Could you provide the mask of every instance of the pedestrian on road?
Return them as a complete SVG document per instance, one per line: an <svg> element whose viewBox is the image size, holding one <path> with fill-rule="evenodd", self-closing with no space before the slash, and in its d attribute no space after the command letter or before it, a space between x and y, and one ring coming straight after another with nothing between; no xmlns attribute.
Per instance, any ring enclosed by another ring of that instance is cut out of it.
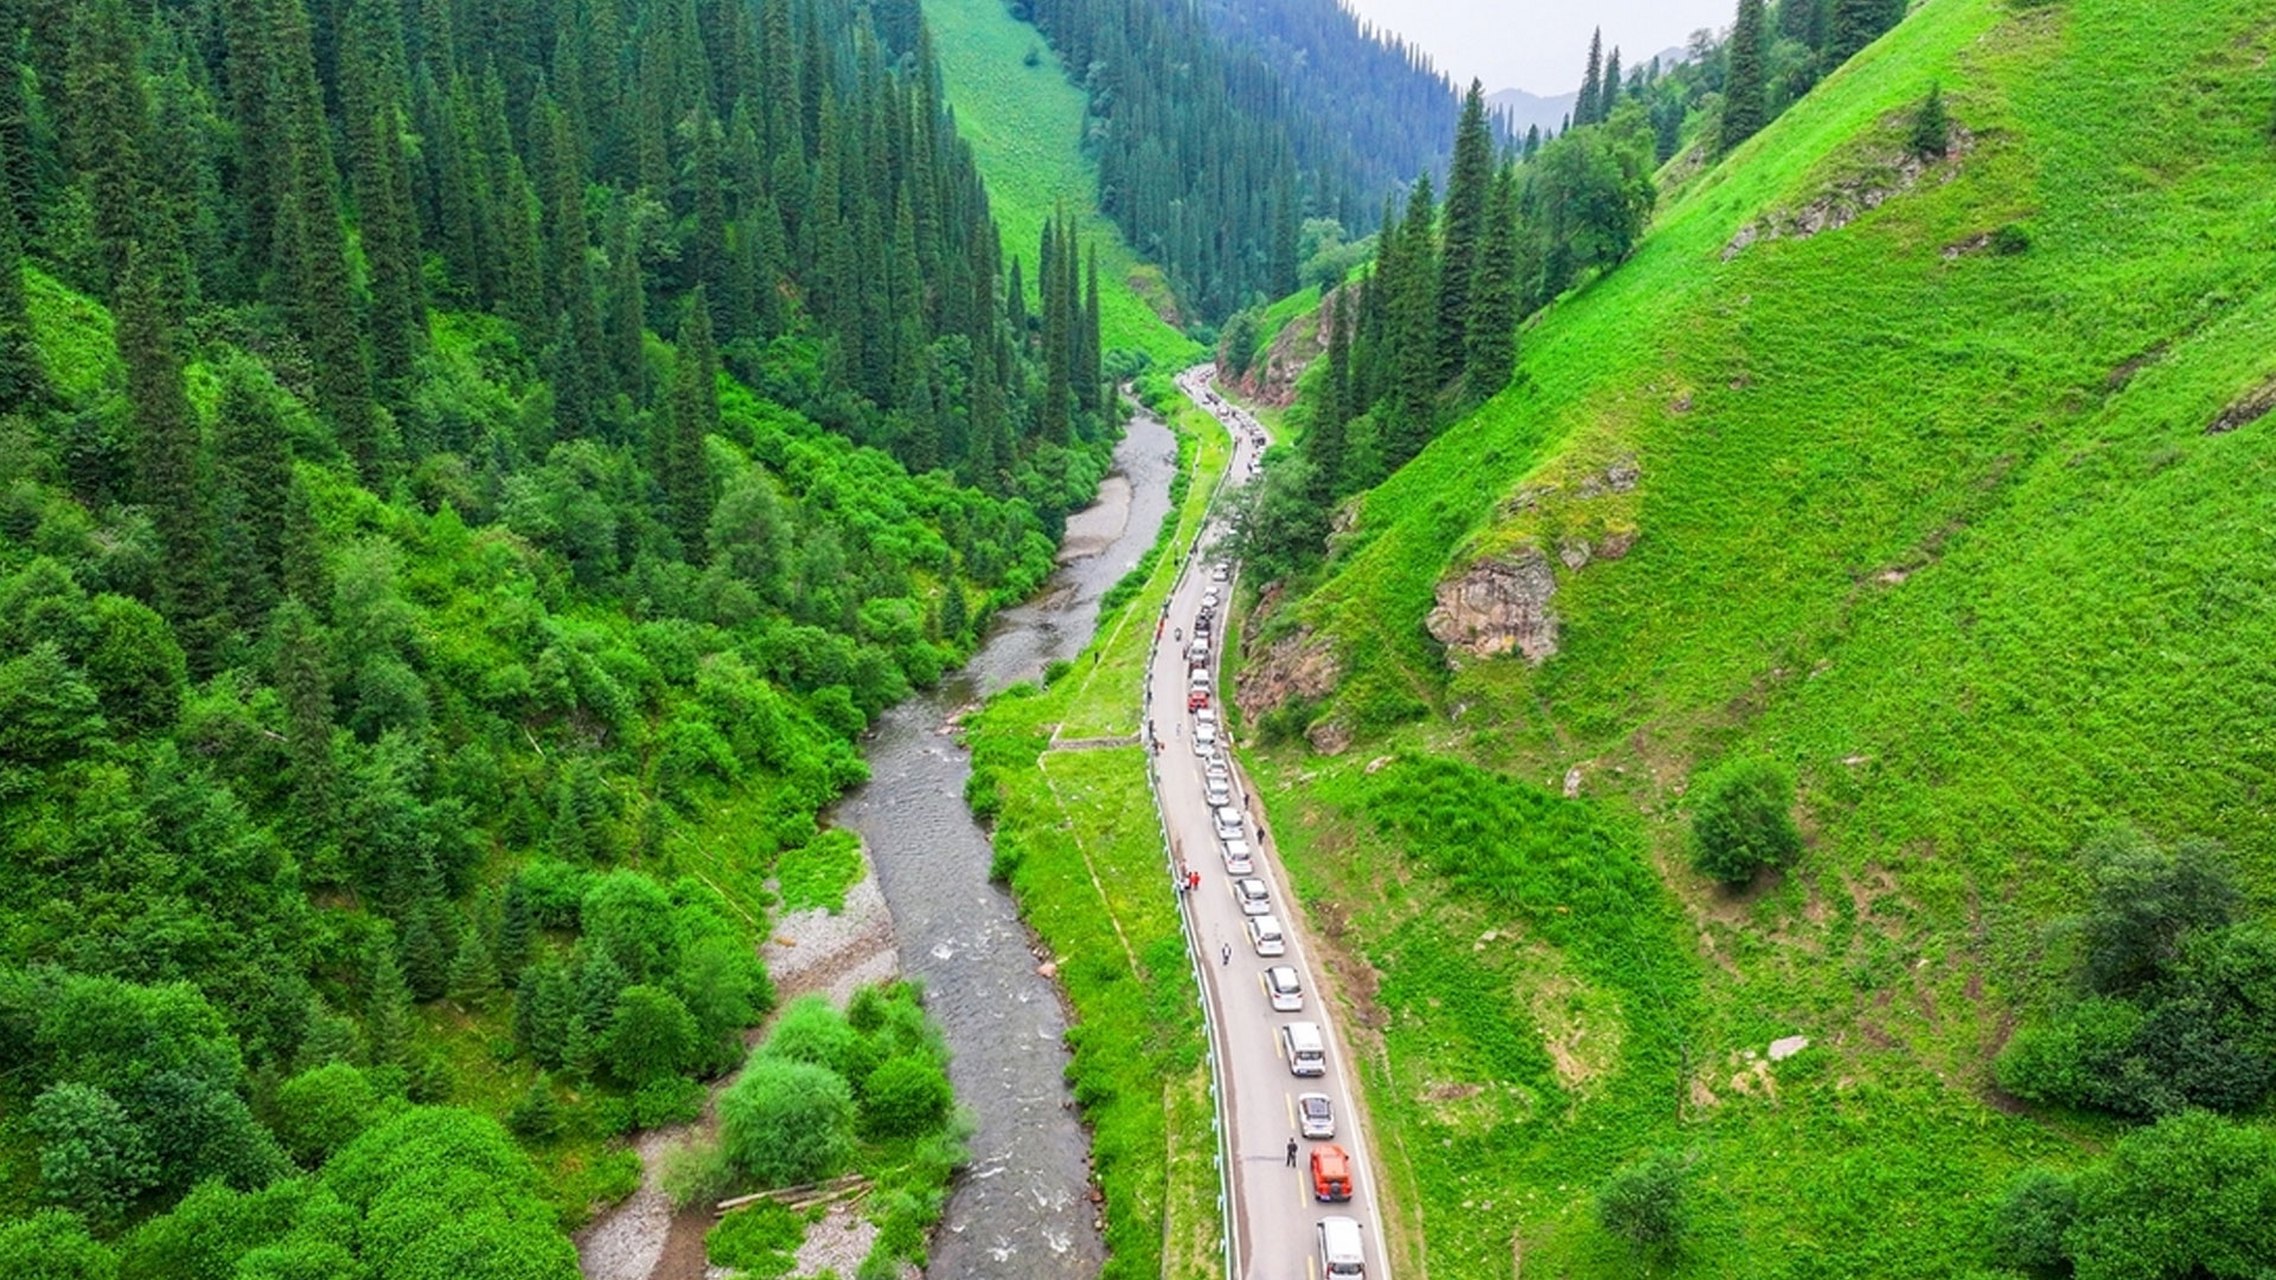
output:
<svg viewBox="0 0 2276 1280"><path fill-rule="evenodd" d="M1291 1136L1287 1142L1286 1151L1286 1167L1293 1168L1297 1166L1297 1157L1299 1149L1299 1144L1296 1138Z"/></svg>
<svg viewBox="0 0 2276 1280"><path fill-rule="evenodd" d="M1221 966L1229 966L1231 953L1229 944L1221 944Z"/></svg>
<svg viewBox="0 0 2276 1280"><path fill-rule="evenodd" d="M1200 873L1195 871L1189 871L1189 887L1197 892L1201 881Z"/></svg>

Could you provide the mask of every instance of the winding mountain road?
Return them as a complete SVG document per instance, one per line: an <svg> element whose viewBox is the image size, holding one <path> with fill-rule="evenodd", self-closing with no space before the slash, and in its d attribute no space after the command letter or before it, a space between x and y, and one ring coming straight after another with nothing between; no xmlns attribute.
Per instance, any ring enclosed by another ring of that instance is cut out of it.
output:
<svg viewBox="0 0 2276 1280"><path fill-rule="evenodd" d="M1224 531L1220 509L1188 549L1147 668L1146 716L1159 748L1152 757L1156 794L1174 862L1199 875L1199 886L1183 895L1183 916L1209 1008L1221 1130L1228 1139L1232 1275L1241 1280L1323 1280L1316 1224L1331 1215L1352 1218L1361 1226L1369 1280L1389 1276L1369 1129L1337 1019L1343 1012L1324 997L1323 974L1262 813L1237 765L1226 758L1233 806L1242 816L1255 870L1285 941L1285 955L1262 957L1253 943L1218 836L1206 789L1206 760L1195 751L1196 718L1187 710L1193 625L1210 591L1219 593L1214 638L1221 640L1232 583L1213 581L1215 563L1202 554ZM1227 428L1235 442L1222 496L1249 479L1262 434L1254 419L1213 392L1213 366L1202 366L1179 376L1179 387ZM1340 1204L1315 1201L1310 1156L1331 1142L1348 1153L1352 1198ZM1314 1023L1325 1041L1324 1075L1294 1076L1281 1034L1292 1023ZM1301 1138L1297 1104L1303 1094L1325 1094L1333 1113L1333 1139ZM1294 968L1303 990L1301 1011L1274 1010L1264 984L1269 966ZM1211 704L1216 705L1222 651L1213 645L1209 657Z"/></svg>

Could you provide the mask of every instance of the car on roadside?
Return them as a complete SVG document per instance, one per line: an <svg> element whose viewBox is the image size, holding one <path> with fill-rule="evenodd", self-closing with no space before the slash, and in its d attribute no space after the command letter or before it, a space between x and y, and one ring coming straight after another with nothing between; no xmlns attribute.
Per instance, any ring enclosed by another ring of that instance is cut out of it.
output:
<svg viewBox="0 0 2276 1280"><path fill-rule="evenodd" d="M1349 1217L1334 1216L1320 1220L1317 1227L1318 1256L1321 1276L1326 1280L1364 1280L1366 1272L1362 1231L1359 1222Z"/></svg>
<svg viewBox="0 0 2276 1280"><path fill-rule="evenodd" d="M1313 1149L1310 1159L1312 1193L1316 1201L1330 1203L1349 1201L1352 1196L1351 1162L1348 1152L1338 1144L1328 1143Z"/></svg>
<svg viewBox="0 0 2276 1280"><path fill-rule="evenodd" d="M1228 582L1230 577L1230 565L1220 562L1212 567L1210 576L1212 581L1219 583Z"/></svg>
<svg viewBox="0 0 2276 1280"><path fill-rule="evenodd" d="M1232 803L1232 798L1229 781L1220 779L1210 779L1205 782L1205 797L1212 806L1224 806Z"/></svg>
<svg viewBox="0 0 2276 1280"><path fill-rule="evenodd" d="M1213 807L1213 822L1216 834L1220 840L1229 840L1242 838L1247 834L1244 821L1239 811L1231 805Z"/></svg>
<svg viewBox="0 0 2276 1280"><path fill-rule="evenodd" d="M1286 938L1278 919L1271 915L1248 917L1245 927L1253 951L1260 957L1278 957L1286 954Z"/></svg>
<svg viewBox="0 0 2276 1280"><path fill-rule="evenodd" d="M1220 842L1222 860L1229 875L1248 875L1254 873L1255 867L1250 847L1247 841L1242 839L1231 839Z"/></svg>
<svg viewBox="0 0 2276 1280"><path fill-rule="evenodd" d="M1269 888L1260 877L1240 877L1231 880L1233 895L1243 914L1252 916L1269 914L1271 910Z"/></svg>
<svg viewBox="0 0 2276 1280"><path fill-rule="evenodd" d="M1209 707L1211 697L1209 689L1204 684L1189 688L1187 699L1188 711L1196 711Z"/></svg>
<svg viewBox="0 0 2276 1280"><path fill-rule="evenodd" d="M1335 1138L1335 1124L1332 1101L1327 1094L1314 1092L1302 1094L1297 1098L1296 1107L1300 1130L1304 1138L1324 1140Z"/></svg>
<svg viewBox="0 0 2276 1280"><path fill-rule="evenodd" d="M1221 597L1216 589L1212 588L1204 593L1202 606L1204 610L1213 611L1221 602Z"/></svg>
<svg viewBox="0 0 2276 1280"><path fill-rule="evenodd" d="M1260 978L1272 1009L1278 1012L1300 1012L1303 1007L1303 993L1300 973L1293 967L1283 965L1267 967Z"/></svg>

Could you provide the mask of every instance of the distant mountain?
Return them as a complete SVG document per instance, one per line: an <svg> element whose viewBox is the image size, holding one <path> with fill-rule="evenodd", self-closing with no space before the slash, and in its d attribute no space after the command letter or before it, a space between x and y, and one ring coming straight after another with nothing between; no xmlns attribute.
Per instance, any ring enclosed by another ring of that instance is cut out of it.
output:
<svg viewBox="0 0 2276 1280"><path fill-rule="evenodd" d="M1505 116L1513 133L1522 135L1531 127L1538 126L1545 132L1555 131L1569 115L1578 97L1578 89L1551 97L1544 97L1525 90L1512 88L1489 93L1485 100L1489 109Z"/></svg>
<svg viewBox="0 0 2276 1280"><path fill-rule="evenodd" d="M1513 133L1520 135L1536 124L1547 133L1561 127L1578 99L1578 87L1559 95L1545 97L1520 88L1505 89L1488 94L1486 100L1489 109L1506 115ZM1688 59L1688 55L1683 47L1671 46L1657 54L1664 70Z"/></svg>

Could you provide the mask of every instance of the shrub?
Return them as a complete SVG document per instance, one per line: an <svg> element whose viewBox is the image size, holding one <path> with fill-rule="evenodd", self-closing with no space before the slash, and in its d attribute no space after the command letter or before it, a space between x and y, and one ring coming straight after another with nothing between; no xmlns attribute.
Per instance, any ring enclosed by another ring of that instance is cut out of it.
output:
<svg viewBox="0 0 2276 1280"><path fill-rule="evenodd" d="M784 1186L824 1179L839 1170L853 1151L854 1103L845 1079L826 1068L803 1062L763 1056L755 1058L719 1102L722 1146L732 1164L767 1186Z"/></svg>
<svg viewBox="0 0 2276 1280"><path fill-rule="evenodd" d="M66 1083L52 1086L39 1096L30 1111L30 1129L40 1142L39 1174L42 1193L49 1199L80 1209L102 1220L114 1219L130 1206L135 1197L158 1181L158 1163L145 1132L107 1092L86 1085Z"/></svg>
<svg viewBox="0 0 2276 1280"><path fill-rule="evenodd" d="M1763 867L1784 865L1800 852L1801 838L1790 813L1796 797L1792 771L1771 761L1744 757L1727 763L1705 776L1698 784L1700 795L1692 820L1694 865L1703 873L1731 886L1746 883Z"/></svg>
<svg viewBox="0 0 2276 1280"><path fill-rule="evenodd" d="M754 1277L787 1276L792 1268L794 1255L804 1236L806 1224L798 1214L777 1204L762 1201L725 1215L712 1230L706 1240L707 1255L711 1264Z"/></svg>
<svg viewBox="0 0 2276 1280"><path fill-rule="evenodd" d="M873 1138L902 1138L915 1136L937 1127L946 1121L953 1098L950 1083L941 1065L929 1057L907 1054L887 1059L867 1076L859 1115L864 1135Z"/></svg>
<svg viewBox="0 0 2276 1280"><path fill-rule="evenodd" d="M561 1130L564 1119L562 1110L555 1098L551 1081L547 1074L541 1071L534 1079L530 1088L505 1116L508 1128L523 1139L539 1142L549 1139Z"/></svg>
<svg viewBox="0 0 2276 1280"><path fill-rule="evenodd" d="M696 1021L676 995L657 987L636 984L623 990L601 1046L603 1059L611 1073L628 1084L643 1085L677 1075L696 1059L703 1043Z"/></svg>
<svg viewBox="0 0 2276 1280"><path fill-rule="evenodd" d="M2094 900L2082 923L2083 979L2088 989L2107 994L2125 994L2145 987L2165 977L2180 959L2185 940L2195 932L2222 927L2232 920L2243 899L2223 868L2217 847L2205 841L2186 841L2168 853L2129 827L2099 833L2081 851L2094 883Z"/></svg>
<svg viewBox="0 0 2276 1280"><path fill-rule="evenodd" d="M1601 1226L1643 1252L1658 1254L1670 1253L1678 1246L1685 1227L1684 1196L1685 1169L1681 1159L1669 1153L1661 1153L1616 1171L1598 1190L1597 1213Z"/></svg>
<svg viewBox="0 0 2276 1280"><path fill-rule="evenodd" d="M705 1089L700 1083L682 1076L671 1076L657 1079L641 1086L633 1097L634 1119L641 1128L652 1128L693 1122L701 1115Z"/></svg>
<svg viewBox="0 0 2276 1280"><path fill-rule="evenodd" d="M1991 243L1992 251L2001 256L2015 256L2026 252L2032 247L2032 238L2028 228L2020 224L2005 224L1994 232Z"/></svg>
<svg viewBox="0 0 2276 1280"><path fill-rule="evenodd" d="M1941 159L1948 154L1950 147L1950 121L1942 99L1940 86L1932 86L1929 93L1916 110L1908 143L1909 148L1914 155L1924 159Z"/></svg>
<svg viewBox="0 0 2276 1280"><path fill-rule="evenodd" d="M811 995L799 998L785 1008L759 1051L765 1056L816 1065L845 1076L856 1055L860 1037L842 1013L823 996Z"/></svg>
<svg viewBox="0 0 2276 1280"><path fill-rule="evenodd" d="M277 1091L275 1132L296 1160L313 1169L375 1122L379 1112L378 1096L364 1072L350 1064L336 1062L301 1073L286 1081Z"/></svg>
<svg viewBox="0 0 2276 1280"><path fill-rule="evenodd" d="M2077 1196L2070 1179L2046 1170L2032 1169L2015 1178L1996 1213L1993 1228L1995 1250L2001 1262L2018 1269L2042 1273L2058 1271L2065 1265L2068 1256L2064 1238L2077 1214Z"/></svg>
<svg viewBox="0 0 2276 1280"><path fill-rule="evenodd" d="M117 1261L108 1248L92 1239L80 1219L69 1213L48 1209L0 1226L0 1274L19 1280L112 1280L118 1273Z"/></svg>

